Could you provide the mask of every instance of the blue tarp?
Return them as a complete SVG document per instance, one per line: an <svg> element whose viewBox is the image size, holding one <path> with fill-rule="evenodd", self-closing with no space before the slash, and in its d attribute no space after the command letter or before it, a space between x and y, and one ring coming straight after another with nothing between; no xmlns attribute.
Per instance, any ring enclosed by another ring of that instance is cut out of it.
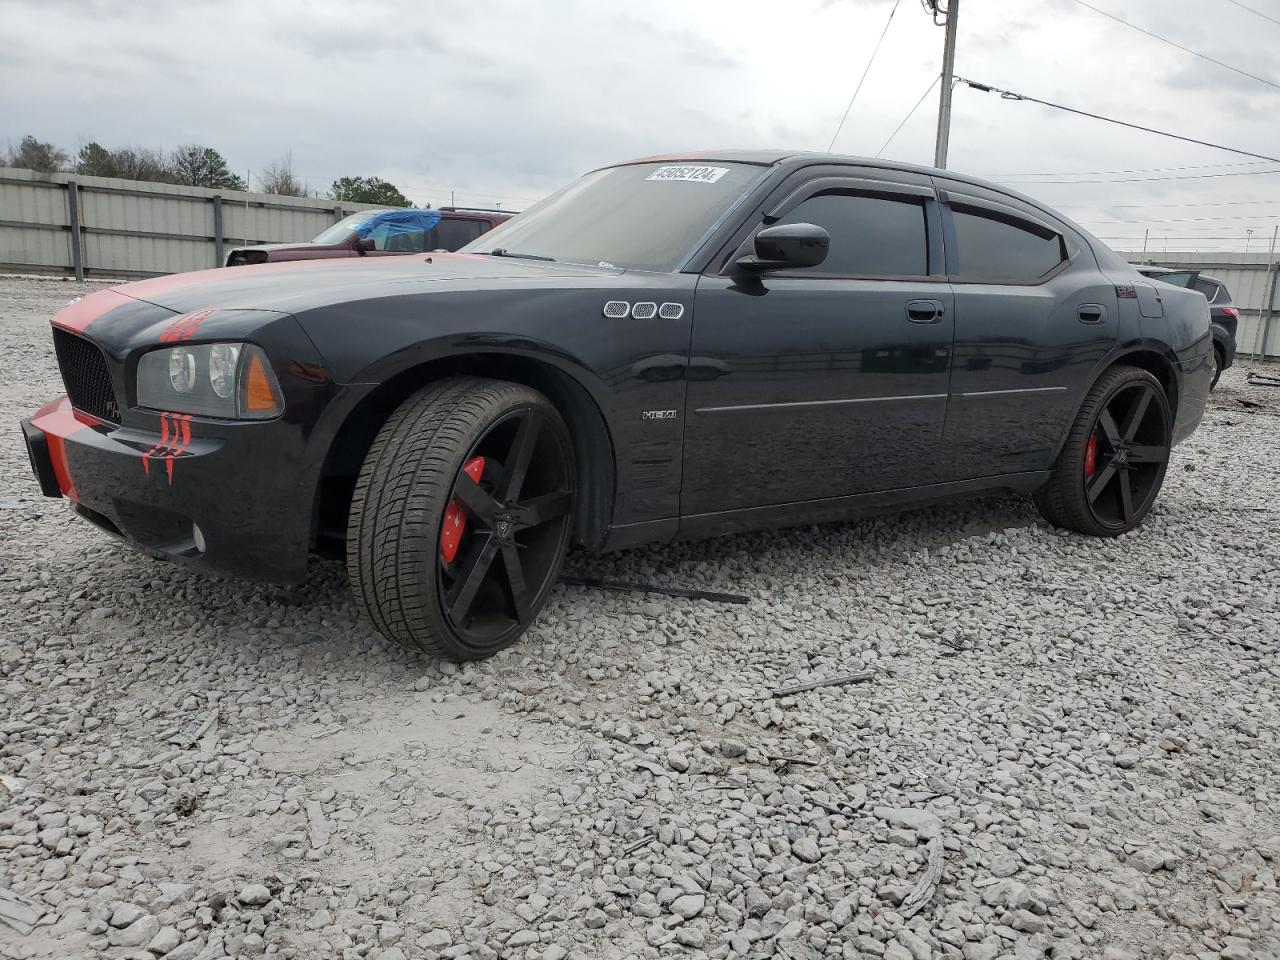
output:
<svg viewBox="0 0 1280 960"><path fill-rule="evenodd" d="M442 217L441 211L435 210L404 209L377 213L355 229L356 234L361 237L368 237L377 227L382 235L389 238L397 235L422 233L435 227Z"/></svg>

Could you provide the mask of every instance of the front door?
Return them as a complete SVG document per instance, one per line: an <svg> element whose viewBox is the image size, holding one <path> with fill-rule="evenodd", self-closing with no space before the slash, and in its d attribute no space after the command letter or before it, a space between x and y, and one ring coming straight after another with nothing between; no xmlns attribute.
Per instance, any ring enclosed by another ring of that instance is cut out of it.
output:
<svg viewBox="0 0 1280 960"><path fill-rule="evenodd" d="M816 267L751 276L710 273L700 278L696 294L688 379L682 512L686 517L885 490L931 482L945 420L953 326L953 302L941 259L940 216L931 186L827 175L787 185L786 198L755 225L806 221L824 227L831 237L827 261Z"/></svg>

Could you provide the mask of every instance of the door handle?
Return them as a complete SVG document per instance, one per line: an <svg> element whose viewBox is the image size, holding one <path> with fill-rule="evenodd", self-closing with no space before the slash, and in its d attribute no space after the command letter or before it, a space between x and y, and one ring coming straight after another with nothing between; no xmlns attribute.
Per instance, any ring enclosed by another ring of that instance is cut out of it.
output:
<svg viewBox="0 0 1280 960"><path fill-rule="evenodd" d="M943 306L942 301L922 299L908 301L906 308L907 319L912 323L923 324L930 324L939 322L943 315Z"/></svg>
<svg viewBox="0 0 1280 960"><path fill-rule="evenodd" d="M1104 306L1100 304L1083 304L1078 307L1078 320L1083 323L1094 324L1101 323L1106 317L1106 310Z"/></svg>

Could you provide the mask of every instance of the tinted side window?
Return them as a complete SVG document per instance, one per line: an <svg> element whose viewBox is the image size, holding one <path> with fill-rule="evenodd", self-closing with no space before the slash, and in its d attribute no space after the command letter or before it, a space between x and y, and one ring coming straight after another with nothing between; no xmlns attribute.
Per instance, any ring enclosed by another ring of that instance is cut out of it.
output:
<svg viewBox="0 0 1280 960"><path fill-rule="evenodd" d="M1194 289L1202 293L1211 304L1218 295L1219 287L1215 282L1199 279L1194 282Z"/></svg>
<svg viewBox="0 0 1280 960"><path fill-rule="evenodd" d="M822 227L830 233L830 249L825 263L804 271L812 274L884 277L928 275L926 222L923 203L913 198L898 200L849 194L823 194L805 200L778 222L785 223L809 222Z"/></svg>
<svg viewBox="0 0 1280 960"><path fill-rule="evenodd" d="M1191 288L1193 279L1197 275L1191 272L1166 272L1162 273L1146 274L1164 283L1186 288ZM1194 289L1200 289L1198 286Z"/></svg>
<svg viewBox="0 0 1280 960"><path fill-rule="evenodd" d="M428 235L428 249L445 249L451 251L456 250L480 236L484 231L484 224L477 220L469 219L442 219Z"/></svg>
<svg viewBox="0 0 1280 960"><path fill-rule="evenodd" d="M1047 231L1025 222L1019 225L994 215L961 209L953 209L953 218L957 237L959 276L961 280L1018 283L1034 283L1052 270L1064 259L1062 241L1058 234Z"/></svg>

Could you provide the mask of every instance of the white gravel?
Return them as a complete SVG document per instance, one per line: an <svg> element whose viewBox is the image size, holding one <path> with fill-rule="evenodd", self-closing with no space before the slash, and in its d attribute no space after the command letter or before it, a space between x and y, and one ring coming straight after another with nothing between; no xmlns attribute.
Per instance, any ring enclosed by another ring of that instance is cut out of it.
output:
<svg viewBox="0 0 1280 960"><path fill-rule="evenodd" d="M213 579L133 553L37 494L15 421L60 391L49 341L47 316L78 290L68 282L3 279L0 288L0 680L0 917L17 892L48 909L33 929L0 926L0 956L15 957L533 958L612 957L945 958L1272 958L1280 956L1280 658L1280 390L1246 386L1242 370L1227 372L1199 434L1176 451L1159 507L1139 532L1112 542L1049 530L1026 499L1001 498L852 523L651 549L571 563L577 572L749 594L746 607L562 587L520 645L488 662L462 667L412 658L387 645L356 613L340 566L320 563L296 592ZM775 687L873 668L872 680L775 699Z"/></svg>

